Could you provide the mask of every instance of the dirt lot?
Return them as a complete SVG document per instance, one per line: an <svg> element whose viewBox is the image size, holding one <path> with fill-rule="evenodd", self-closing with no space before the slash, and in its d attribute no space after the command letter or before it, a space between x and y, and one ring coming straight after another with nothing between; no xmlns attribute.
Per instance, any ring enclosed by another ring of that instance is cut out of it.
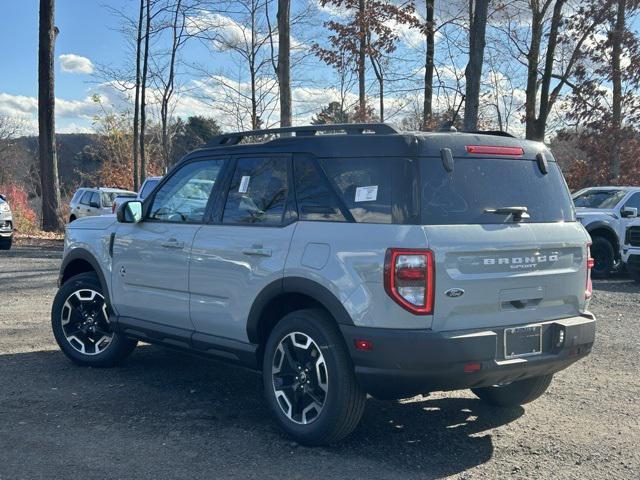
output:
<svg viewBox="0 0 640 480"><path fill-rule="evenodd" d="M97 479L134 478L167 479L182 478L331 479L354 478L380 479L479 478L513 478L640 479L640 341L640 287L623 278L597 283L592 309L599 318L597 343L592 355L556 377L549 391L540 400L523 408L502 411L484 406L468 392L438 394L401 403L389 403L370 400L360 428L343 443L329 448L301 448L281 434L272 421L262 400L259 377L252 372L151 346L141 346L120 369L100 370L75 367L56 349L49 327L49 314L61 253L59 247L22 246L0 254L0 479L75 478Z"/></svg>

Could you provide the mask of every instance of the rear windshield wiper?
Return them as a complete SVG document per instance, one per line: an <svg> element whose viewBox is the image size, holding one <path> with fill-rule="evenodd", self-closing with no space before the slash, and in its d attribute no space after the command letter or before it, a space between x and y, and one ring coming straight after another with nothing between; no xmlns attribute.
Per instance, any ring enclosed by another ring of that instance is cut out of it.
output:
<svg viewBox="0 0 640 480"><path fill-rule="evenodd" d="M514 206L510 207L490 208L485 208L483 212L500 215L512 215L514 221L518 222L524 219L530 218L530 215L528 213L528 208L525 206Z"/></svg>

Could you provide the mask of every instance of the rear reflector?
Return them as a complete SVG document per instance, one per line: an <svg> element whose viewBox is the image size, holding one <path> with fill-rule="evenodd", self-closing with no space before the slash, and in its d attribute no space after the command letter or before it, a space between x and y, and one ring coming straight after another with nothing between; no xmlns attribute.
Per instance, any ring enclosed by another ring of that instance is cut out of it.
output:
<svg viewBox="0 0 640 480"><path fill-rule="evenodd" d="M467 145L465 150L469 153L487 155L498 155L521 156L524 154L524 150L520 147L491 146L481 145Z"/></svg>
<svg viewBox="0 0 640 480"><path fill-rule="evenodd" d="M358 350L365 351L369 351L373 350L373 344L371 341L367 340L355 340L355 348Z"/></svg>
<svg viewBox="0 0 640 480"><path fill-rule="evenodd" d="M587 272L586 277L585 300L589 300L592 295L592 288L591 271L595 264L594 260L591 256L590 251L591 243L587 243L587 257L586 266Z"/></svg>
<svg viewBox="0 0 640 480"><path fill-rule="evenodd" d="M477 362L472 362L464 365L463 369L465 373L474 373L480 371L482 366L481 363Z"/></svg>

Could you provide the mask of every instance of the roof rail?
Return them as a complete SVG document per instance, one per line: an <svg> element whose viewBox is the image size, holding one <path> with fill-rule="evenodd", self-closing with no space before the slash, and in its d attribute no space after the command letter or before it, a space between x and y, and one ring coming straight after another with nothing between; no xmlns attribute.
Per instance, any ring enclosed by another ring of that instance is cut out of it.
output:
<svg viewBox="0 0 640 480"><path fill-rule="evenodd" d="M295 127L287 127L257 130L243 132L223 134L213 137L206 145L206 147L225 146L230 146L239 144L242 140L248 137L264 136L278 134L295 134L296 137L303 137L314 136L319 132L345 132L346 134L357 135L366 134L387 135L400 133L395 128L387 124L381 123L355 123L351 124L332 124L314 125Z"/></svg>

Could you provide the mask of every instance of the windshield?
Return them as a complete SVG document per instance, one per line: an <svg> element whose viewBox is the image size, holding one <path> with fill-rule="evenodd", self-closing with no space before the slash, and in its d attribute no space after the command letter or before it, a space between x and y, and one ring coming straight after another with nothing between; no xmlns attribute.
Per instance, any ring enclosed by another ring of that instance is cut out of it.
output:
<svg viewBox="0 0 640 480"><path fill-rule="evenodd" d="M574 197L574 203L576 207L592 208L599 209L610 209L615 207L622 199L626 193L624 190L587 190Z"/></svg>
<svg viewBox="0 0 640 480"><path fill-rule="evenodd" d="M423 180L421 199L423 224L433 225L458 224L498 224L513 220L513 213L503 210L512 207L526 207L528 215L523 215L521 222L536 223L575 221L575 215L569 192L560 170L555 162L549 162L549 174L542 174L536 161L530 160L459 158L455 159L453 172L447 172L439 158L423 158L421 166Z"/></svg>

